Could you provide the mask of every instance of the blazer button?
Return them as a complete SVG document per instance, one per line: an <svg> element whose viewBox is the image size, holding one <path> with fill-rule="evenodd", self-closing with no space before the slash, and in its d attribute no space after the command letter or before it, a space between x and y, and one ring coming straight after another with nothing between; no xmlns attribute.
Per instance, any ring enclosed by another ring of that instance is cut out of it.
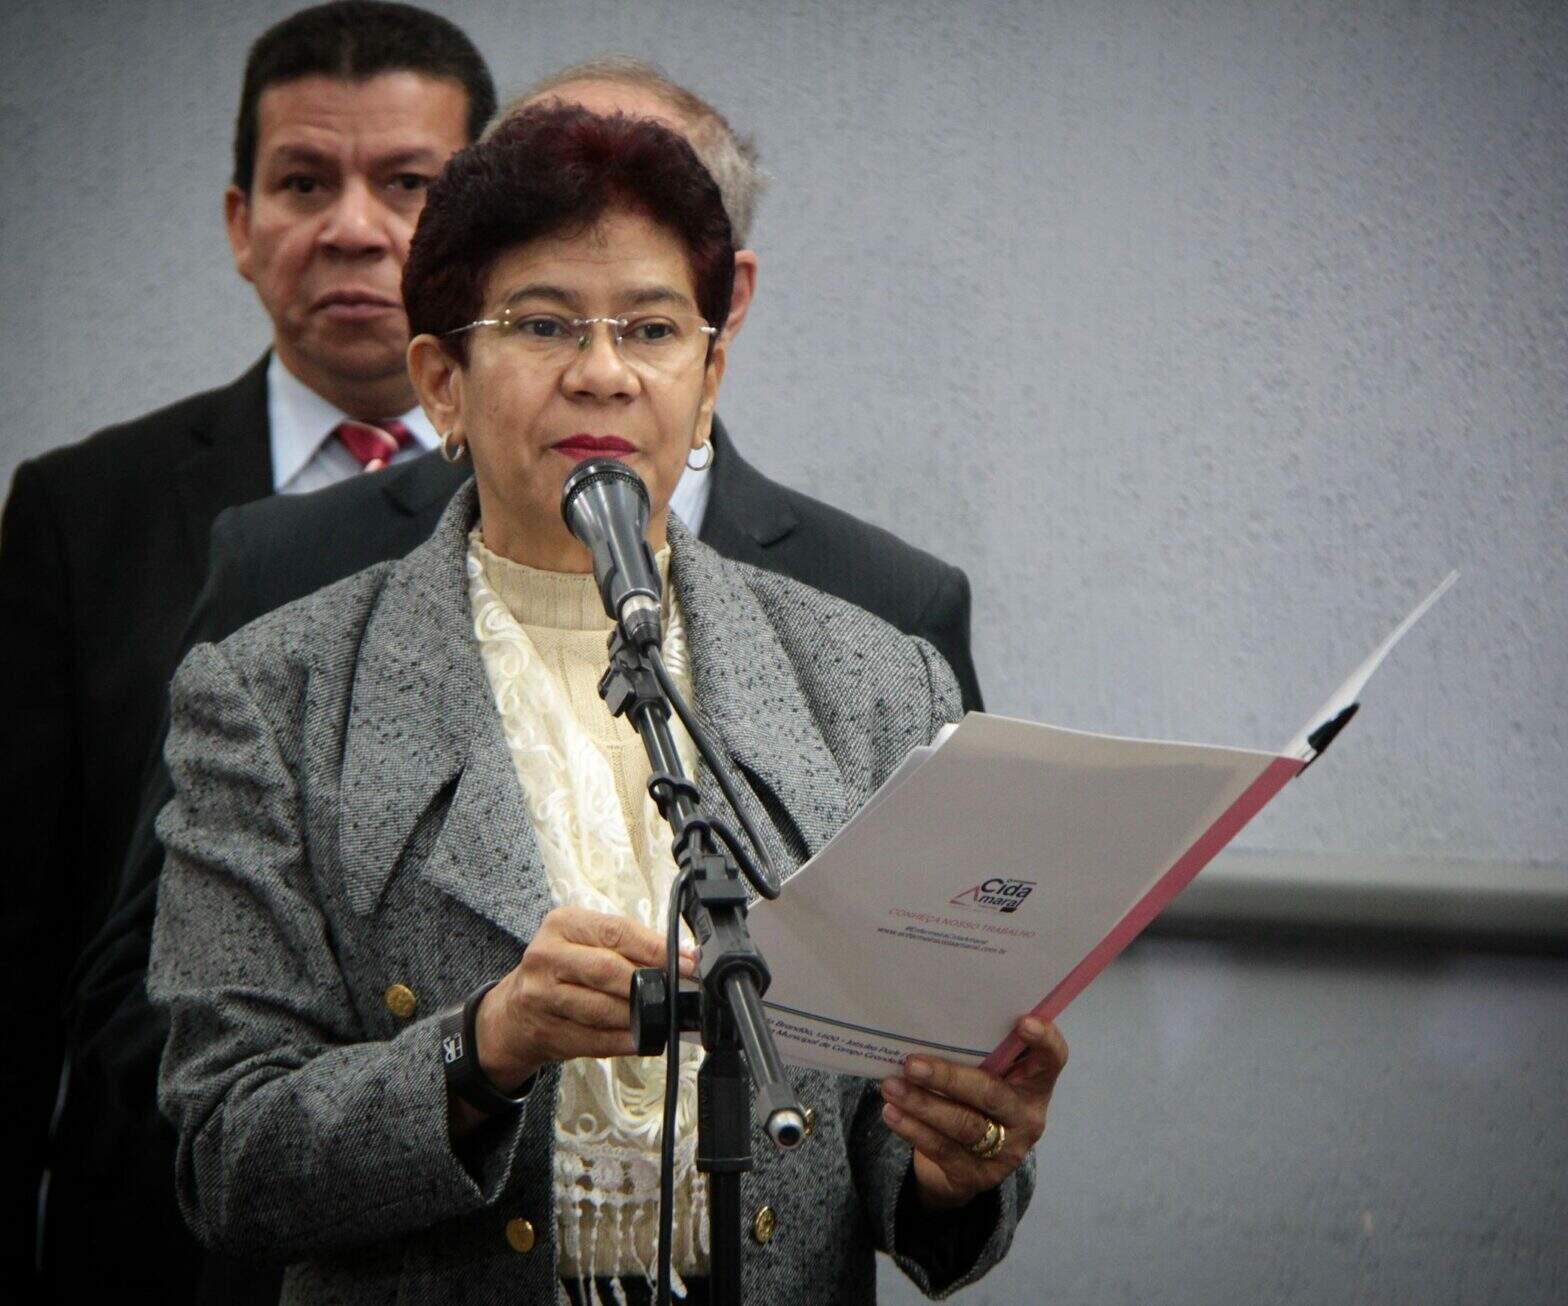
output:
<svg viewBox="0 0 1568 1306"><path fill-rule="evenodd" d="M764 1205L756 1212L751 1229L752 1237L757 1244L765 1246L770 1242L775 1233L777 1222L775 1214L770 1205Z"/></svg>
<svg viewBox="0 0 1568 1306"><path fill-rule="evenodd" d="M505 1230L506 1240L512 1249L521 1254L527 1254L533 1250L536 1240L534 1227L530 1221L524 1218L513 1218L506 1223Z"/></svg>
<svg viewBox="0 0 1568 1306"><path fill-rule="evenodd" d="M817 1118L816 1113L813 1107L807 1106L804 1110L803 1116L804 1120L804 1129L803 1138L810 1137L814 1130Z"/></svg>
<svg viewBox="0 0 1568 1306"><path fill-rule="evenodd" d="M413 990L404 984L396 983L386 989L384 996L385 1005L391 1014L398 1019L408 1019L414 1015L417 1005L417 999Z"/></svg>

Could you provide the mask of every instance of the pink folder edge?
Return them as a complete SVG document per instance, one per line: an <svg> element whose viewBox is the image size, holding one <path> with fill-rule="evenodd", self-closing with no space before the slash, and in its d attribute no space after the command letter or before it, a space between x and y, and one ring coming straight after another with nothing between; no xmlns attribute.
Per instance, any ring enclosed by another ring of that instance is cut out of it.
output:
<svg viewBox="0 0 1568 1306"><path fill-rule="evenodd" d="M1049 1022L1061 1013L1118 954L1123 951L1201 870L1308 763L1299 758L1278 756L1215 822L1176 861L1106 935L1029 1014ZM984 1061L981 1068L1001 1076L1028 1050L1015 1033L1010 1033Z"/></svg>

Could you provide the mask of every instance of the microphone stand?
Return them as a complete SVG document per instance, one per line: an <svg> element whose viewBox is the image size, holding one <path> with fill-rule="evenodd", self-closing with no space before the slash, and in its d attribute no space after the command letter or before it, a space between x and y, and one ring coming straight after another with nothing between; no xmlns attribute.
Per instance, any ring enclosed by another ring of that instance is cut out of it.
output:
<svg viewBox="0 0 1568 1306"><path fill-rule="evenodd" d="M747 1075L755 1085L758 1109L776 1146L796 1147L805 1136L805 1117L787 1079L759 998L770 983L770 971L745 927L746 894L737 866L737 857L759 879L744 849L724 823L703 815L701 793L684 772L669 725L671 703L666 694L657 645L639 646L626 638L618 621L609 641L610 664L598 687L613 716L627 715L643 741L652 769L648 790L673 832L678 908L701 946L697 990L680 991L675 980L674 917L670 919L671 954L667 970L639 969L631 985L632 1030L640 1056L667 1050L673 1063L681 1030L699 1030L706 1058L698 1076L697 1169L708 1176L711 1261L710 1296L715 1306L737 1306L741 1301L741 1175L753 1166ZM667 1081L665 1161L670 1155L675 1084ZM660 1301L668 1301L664 1259L660 1256ZM692 734L706 755L712 751L699 730ZM710 755L707 760L723 783L719 759ZM666 1167L660 1194L667 1198L671 1188Z"/></svg>

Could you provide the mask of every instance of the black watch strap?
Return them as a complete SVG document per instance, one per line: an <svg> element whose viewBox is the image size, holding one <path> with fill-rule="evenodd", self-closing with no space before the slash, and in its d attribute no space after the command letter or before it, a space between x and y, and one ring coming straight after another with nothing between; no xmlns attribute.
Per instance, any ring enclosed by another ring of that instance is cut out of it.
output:
<svg viewBox="0 0 1568 1306"><path fill-rule="evenodd" d="M486 1114L516 1110L525 1104L535 1077L530 1077L516 1097L503 1094L485 1074L479 1062L475 1029L478 1005L498 981L491 981L473 992L461 1006L454 1006L443 1013L440 1020L440 1043L447 1089Z"/></svg>

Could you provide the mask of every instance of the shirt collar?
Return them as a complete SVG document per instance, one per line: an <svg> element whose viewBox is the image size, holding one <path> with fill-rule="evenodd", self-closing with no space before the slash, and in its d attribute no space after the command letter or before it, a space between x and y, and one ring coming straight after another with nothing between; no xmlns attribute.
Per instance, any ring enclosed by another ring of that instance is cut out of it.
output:
<svg viewBox="0 0 1568 1306"><path fill-rule="evenodd" d="M694 536L700 534L711 491L712 456L705 466L696 470L687 466L670 498L669 507ZM718 455L715 448L712 453Z"/></svg>
<svg viewBox="0 0 1568 1306"><path fill-rule="evenodd" d="M274 489L287 485L312 459L340 422L351 418L294 376L274 352L269 361L267 373L271 463ZM387 415L402 420L421 449L432 450L438 446L439 439L423 410L417 406L405 413Z"/></svg>

